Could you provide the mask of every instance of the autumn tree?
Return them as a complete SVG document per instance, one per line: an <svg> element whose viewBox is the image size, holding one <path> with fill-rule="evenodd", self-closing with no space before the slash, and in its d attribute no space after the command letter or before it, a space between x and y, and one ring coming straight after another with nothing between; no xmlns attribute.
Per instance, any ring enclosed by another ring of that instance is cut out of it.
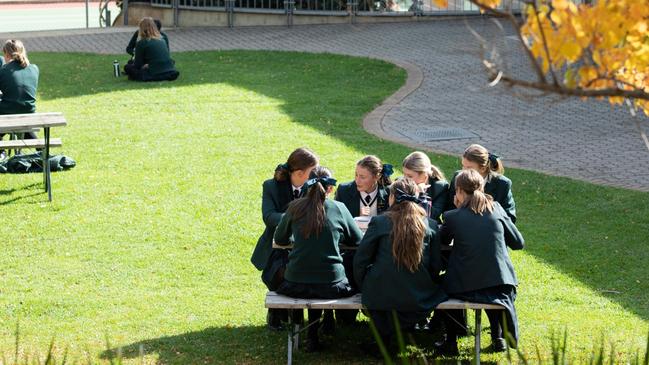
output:
<svg viewBox="0 0 649 365"><path fill-rule="evenodd" d="M500 57L483 57L483 62L492 85L501 82L511 86L537 90L548 93L588 98L606 98L612 104L626 103L632 113L639 109L649 116L649 0L596 0L578 4L569 0L522 0L524 8L520 17L516 16L502 4L503 0L470 0L484 12L505 19L511 23L530 62L531 69L535 76L532 80L523 80L507 73ZM447 0L435 0L438 6L447 7ZM649 140L643 132L643 139L649 149Z"/></svg>

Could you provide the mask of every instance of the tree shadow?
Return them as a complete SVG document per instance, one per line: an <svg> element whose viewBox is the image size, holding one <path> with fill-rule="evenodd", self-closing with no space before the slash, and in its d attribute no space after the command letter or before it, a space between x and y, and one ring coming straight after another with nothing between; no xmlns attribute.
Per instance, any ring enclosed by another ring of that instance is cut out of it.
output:
<svg viewBox="0 0 649 365"><path fill-rule="evenodd" d="M317 130L324 135L335 138L362 154L374 154L397 167L411 149L370 135L362 129L360 119L402 84L406 73L388 63L344 56L261 51L174 52L175 63L181 72L180 78L173 82L137 83L112 77L111 68L115 55L32 53L32 59L43 69L67 69L71 71L43 73L40 94L42 99L47 100L130 90L170 89L191 85L225 83L282 101L281 108L293 121ZM520 218L519 226L527 238L527 252L627 309L645 320L649 320L649 283L646 279L649 252L646 248L646 236L637 233L649 231L649 194L595 185L518 169L509 169L506 174L512 179ZM461 166L456 156L433 155L433 162L449 175ZM349 172L343 175L351 179L354 161L349 161ZM332 89L338 92L318 92Z"/></svg>
<svg viewBox="0 0 649 365"><path fill-rule="evenodd" d="M208 364L231 363L276 364L285 363L287 354L287 334L283 331L270 331L263 326L243 326L239 327L212 327L201 330L140 341L117 347L111 347L100 354L101 359L123 359L156 358L156 364ZM352 328L338 329L334 337L323 337L323 343L326 350L316 354L307 353L299 349L294 352L294 362L299 363L312 363L323 364L340 362L344 357L346 363L354 364L379 363L379 361L368 360L366 355L358 347L359 342L366 342L372 338L368 327L359 325Z"/></svg>

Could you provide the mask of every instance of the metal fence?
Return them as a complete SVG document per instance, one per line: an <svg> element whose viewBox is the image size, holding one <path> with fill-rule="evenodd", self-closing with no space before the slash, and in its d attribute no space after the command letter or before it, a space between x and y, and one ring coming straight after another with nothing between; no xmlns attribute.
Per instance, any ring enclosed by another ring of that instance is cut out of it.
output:
<svg viewBox="0 0 649 365"><path fill-rule="evenodd" d="M292 15L297 14L311 15L350 16L353 23L355 16L413 16L464 15L479 14L479 8L468 0L449 0L447 8L440 8L436 6L433 0L150 0L153 7L174 8L174 24L178 24L178 9L186 9L227 12L228 16L228 24L232 28L234 13L252 13L285 14L287 18L287 25L292 25ZM523 9L525 3L521 0L503 0L498 8L519 12Z"/></svg>

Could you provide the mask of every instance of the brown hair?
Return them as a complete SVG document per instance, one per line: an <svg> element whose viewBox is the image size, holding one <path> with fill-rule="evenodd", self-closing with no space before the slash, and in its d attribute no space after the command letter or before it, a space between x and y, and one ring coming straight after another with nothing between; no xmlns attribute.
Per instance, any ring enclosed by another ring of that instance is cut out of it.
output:
<svg viewBox="0 0 649 365"><path fill-rule="evenodd" d="M446 180L446 179L443 173L439 168L432 164L430 158L424 153L419 151L415 151L408 155L403 161L402 166L408 169L419 173L424 172L432 179L437 181Z"/></svg>
<svg viewBox="0 0 649 365"><path fill-rule="evenodd" d="M395 202L385 214L389 217L392 223L392 230L391 234L392 244L392 254L396 264L400 267L402 266L411 272L415 272L421 262L423 254L423 244L426 228L422 218L426 217L426 213L424 209L415 202L409 201L403 201L399 203ZM403 177L396 180L390 187L390 194L396 198L401 193L416 196L418 192L417 184L411 179Z"/></svg>
<svg viewBox="0 0 649 365"><path fill-rule="evenodd" d="M384 174L384 166L380 159L376 156L372 155L367 155L357 162L357 166L363 167L367 170L372 174L379 177L378 184L381 186L385 187L389 186L392 182L390 178L387 174Z"/></svg>
<svg viewBox="0 0 649 365"><path fill-rule="evenodd" d="M11 39L6 41L3 47L3 52L7 55L14 61L18 63L22 68L26 68L30 63L28 59L27 54L25 48L23 44L20 40L15 40Z"/></svg>
<svg viewBox="0 0 649 365"><path fill-rule="evenodd" d="M159 30L154 21L152 17L145 17L140 20L139 25L139 39L160 39L161 37Z"/></svg>
<svg viewBox="0 0 649 365"><path fill-rule="evenodd" d="M325 224L325 213L324 204L328 186L316 181L315 185L309 186L305 197L292 201L287 208L287 213L291 215L294 221L304 218L304 224L302 228L302 233L304 237L308 239L312 234L319 235ZM320 178L327 178L332 176L331 171L325 167L319 166L312 170L311 177L315 179Z"/></svg>
<svg viewBox="0 0 649 365"><path fill-rule="evenodd" d="M278 165L274 174L274 179L277 181L288 181L292 172L298 170L304 170L310 167L318 165L319 160L316 154L307 148L302 147L295 150L290 154L286 163Z"/></svg>
<svg viewBox="0 0 649 365"><path fill-rule="evenodd" d="M484 193L484 188L485 180L480 174L480 173L472 169L466 169L468 170L463 170L456 176L455 185L456 191L461 190L468 195L462 205L462 206L471 209L474 213L482 215L485 210L493 213L493 200L492 196Z"/></svg>
<svg viewBox="0 0 649 365"><path fill-rule="evenodd" d="M490 153L486 148L478 144L471 144L464 152L463 157L467 160L478 164L482 170L499 174L504 174L504 167L499 157L495 155Z"/></svg>

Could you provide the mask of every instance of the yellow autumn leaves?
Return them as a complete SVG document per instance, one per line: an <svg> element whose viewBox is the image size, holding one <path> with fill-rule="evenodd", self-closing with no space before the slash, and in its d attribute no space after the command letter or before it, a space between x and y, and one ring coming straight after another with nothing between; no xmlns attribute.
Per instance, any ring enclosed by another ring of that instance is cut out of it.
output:
<svg viewBox="0 0 649 365"><path fill-rule="evenodd" d="M529 48L545 73L554 73L563 88L586 90L609 90L620 88L627 90L641 90L649 94L649 0L596 0L589 4L578 4L570 0L537 0L536 6L528 5L525 11L525 20L520 30ZM483 8L495 8L500 4L501 0L470 0ZM649 100L635 99L635 105L649 115ZM447 6L447 0L433 0L437 6L443 8ZM617 96L609 96L610 103L621 103L623 99Z"/></svg>

